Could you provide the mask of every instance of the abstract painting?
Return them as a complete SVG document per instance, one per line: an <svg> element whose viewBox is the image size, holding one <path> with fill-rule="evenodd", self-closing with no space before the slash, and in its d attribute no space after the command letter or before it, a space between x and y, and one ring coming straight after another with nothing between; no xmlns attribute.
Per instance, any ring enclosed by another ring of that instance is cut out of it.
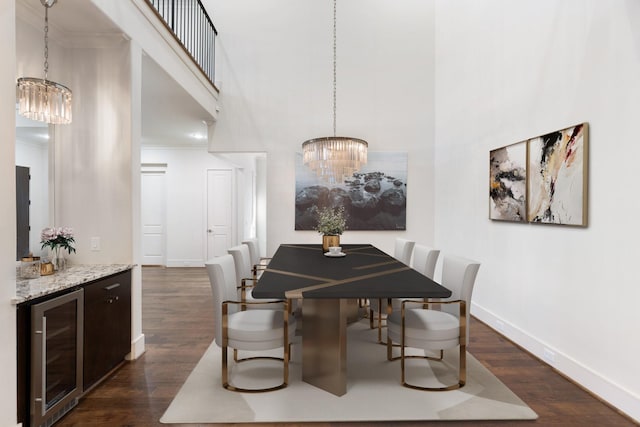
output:
<svg viewBox="0 0 640 427"><path fill-rule="evenodd" d="M520 222L526 222L526 165L527 145L525 141L490 151L490 180L489 197L490 203L489 218L493 220L500 220Z"/></svg>
<svg viewBox="0 0 640 427"><path fill-rule="evenodd" d="M368 163L351 176L334 185L324 182L302 162L302 155L296 152L295 230L313 230L317 222L317 210L324 207L335 207L344 206L347 217L347 230L406 230L407 178L407 168L408 156L406 152L368 152Z"/></svg>
<svg viewBox="0 0 640 427"><path fill-rule="evenodd" d="M528 141L528 205L527 221L535 223L560 224L566 225L587 226L587 176L588 142L588 123L583 123L564 129L546 134Z"/></svg>

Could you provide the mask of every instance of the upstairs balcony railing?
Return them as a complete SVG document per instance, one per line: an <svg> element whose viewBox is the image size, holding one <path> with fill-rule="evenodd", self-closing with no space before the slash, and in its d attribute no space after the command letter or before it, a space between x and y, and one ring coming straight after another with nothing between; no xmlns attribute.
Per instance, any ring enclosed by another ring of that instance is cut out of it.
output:
<svg viewBox="0 0 640 427"><path fill-rule="evenodd" d="M200 0L145 0L162 20L178 41L215 88L215 39L217 35L217 31Z"/></svg>

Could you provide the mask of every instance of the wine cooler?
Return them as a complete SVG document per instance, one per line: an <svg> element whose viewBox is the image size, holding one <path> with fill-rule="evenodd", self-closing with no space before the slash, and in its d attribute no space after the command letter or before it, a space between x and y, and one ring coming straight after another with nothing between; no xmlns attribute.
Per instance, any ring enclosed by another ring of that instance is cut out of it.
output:
<svg viewBox="0 0 640 427"><path fill-rule="evenodd" d="M83 388L83 290L80 289L32 306L31 333L32 363L31 369L30 412L31 426L50 426L76 405Z"/></svg>

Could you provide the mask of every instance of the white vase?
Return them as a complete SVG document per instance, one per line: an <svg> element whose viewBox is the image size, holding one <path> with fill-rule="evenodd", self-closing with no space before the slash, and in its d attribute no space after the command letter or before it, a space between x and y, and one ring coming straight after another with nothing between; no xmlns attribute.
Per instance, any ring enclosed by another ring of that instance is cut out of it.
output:
<svg viewBox="0 0 640 427"><path fill-rule="evenodd" d="M64 257L62 252L59 247L56 247L52 252L52 259L51 261L53 265L55 271L63 271L66 267L66 260Z"/></svg>

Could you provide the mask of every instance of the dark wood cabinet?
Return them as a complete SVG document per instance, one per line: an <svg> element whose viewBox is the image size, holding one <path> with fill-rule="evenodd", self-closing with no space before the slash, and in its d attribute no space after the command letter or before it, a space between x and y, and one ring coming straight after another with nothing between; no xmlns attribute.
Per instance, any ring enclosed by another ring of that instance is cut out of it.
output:
<svg viewBox="0 0 640 427"><path fill-rule="evenodd" d="M32 425L31 408L32 361L34 349L32 343L33 328L32 313L37 305L81 289L83 290L83 305L81 326L83 330L81 335L82 353L82 393L85 393L98 383L116 367L124 361L131 348L131 270L126 270L103 278L18 304L17 309L17 353L18 357L17 370L17 417L19 422L26 426Z"/></svg>
<svg viewBox="0 0 640 427"><path fill-rule="evenodd" d="M130 352L131 344L131 272L130 270L84 286L84 390L86 391L115 367L123 361L126 355Z"/></svg>

